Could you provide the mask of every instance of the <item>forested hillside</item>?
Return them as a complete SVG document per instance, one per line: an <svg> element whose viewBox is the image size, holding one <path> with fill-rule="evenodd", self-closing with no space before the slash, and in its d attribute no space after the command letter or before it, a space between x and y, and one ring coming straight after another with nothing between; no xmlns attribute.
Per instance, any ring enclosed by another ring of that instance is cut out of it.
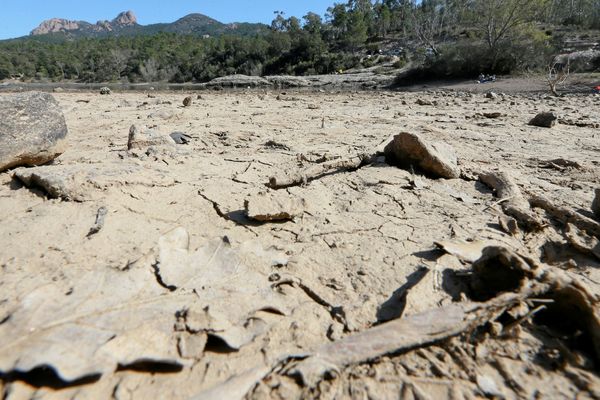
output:
<svg viewBox="0 0 600 400"><path fill-rule="evenodd" d="M160 81L182 82L203 81L230 74L264 75L273 74L326 74L354 67L373 65L373 58L364 57L370 54L380 55L377 59L395 62L398 67L410 62L433 76L468 76L478 73L511 73L523 70L542 70L554 55L570 50L591 49L600 41L600 0L424 0L417 3L413 0L351 0L346 3L334 4L323 17L312 12L301 18L277 13L267 33L251 36L233 35L205 38L199 36L164 32L148 35L68 40L52 34L0 42L0 79L72 80L86 82L122 81L127 82ZM592 70L600 66L600 59L593 53L582 68Z"/></svg>

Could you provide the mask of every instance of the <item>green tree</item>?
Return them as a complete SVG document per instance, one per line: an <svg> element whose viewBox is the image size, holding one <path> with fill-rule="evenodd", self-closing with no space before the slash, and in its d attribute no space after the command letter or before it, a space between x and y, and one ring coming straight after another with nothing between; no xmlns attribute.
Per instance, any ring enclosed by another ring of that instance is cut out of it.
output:
<svg viewBox="0 0 600 400"><path fill-rule="evenodd" d="M368 37L368 23L365 14L359 10L355 10L349 13L349 19L348 28L343 37L343 42L345 47L356 51L360 46L364 45Z"/></svg>
<svg viewBox="0 0 600 400"><path fill-rule="evenodd" d="M375 16L378 36L379 35L384 38L386 37L389 30L390 30L392 19L392 13L389 7L384 3L377 3L374 8L376 18Z"/></svg>

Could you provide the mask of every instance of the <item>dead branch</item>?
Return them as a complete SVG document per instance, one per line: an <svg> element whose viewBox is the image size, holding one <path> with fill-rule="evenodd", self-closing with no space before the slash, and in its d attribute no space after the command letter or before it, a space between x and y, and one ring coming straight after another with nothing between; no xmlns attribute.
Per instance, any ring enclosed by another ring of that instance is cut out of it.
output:
<svg viewBox="0 0 600 400"><path fill-rule="evenodd" d="M298 376L306 387L314 387L326 374L340 371L346 367L375 359L384 355L396 353L405 350L420 348L464 333L486 324L504 310L517 304L525 298L523 294L507 293L485 303L473 303L455 304L405 318L395 320L364 331L336 342L323 345L314 352L302 355L287 355L282 357L269 368L261 366L231 378L227 381L193 397L196 400L215 398L243 399L253 387L270 373ZM291 363L291 369L286 369L285 365Z"/></svg>
<svg viewBox="0 0 600 400"><path fill-rule="evenodd" d="M581 252L585 254L593 255L600 260L600 240L594 236L590 236L586 233L582 231L572 224L567 222L564 235L568 242L576 249Z"/></svg>
<svg viewBox="0 0 600 400"><path fill-rule="evenodd" d="M504 213L514 218L529 230L538 230L543 227L543 223L533 214L527 201L523 196L519 188L510 175L505 172L487 172L479 175L479 179L485 184L495 190L497 196L503 200L502 205Z"/></svg>
<svg viewBox="0 0 600 400"><path fill-rule="evenodd" d="M259 367L252 371L233 378L220 387L212 389L211 393L217 393L227 398L238 398L243 390L231 382L243 382L243 388L250 388L262 380L269 374L285 374L297 377L305 387L314 387L326 376L339 373L347 367L371 361L383 356L422 348L474 330L496 320L509 310L530 300L543 298L543 305L527 312L520 318L515 318L515 324L506 325L508 329L552 307L556 310L579 310L573 315L563 315L567 322L559 321L555 323L572 323L591 337L596 357L600 357L600 317L596 312L599 300L575 279L555 268L539 264L505 247L491 246L484 249L482 256L473 266L471 286L487 299L482 302L471 302L457 303L388 322L347 337L339 341L325 344L310 353L282 356L269 368ZM506 281L498 285L498 275L507 277Z"/></svg>
<svg viewBox="0 0 600 400"><path fill-rule="evenodd" d="M318 179L324 176L339 172L356 170L361 167L372 163L373 156L364 154L360 154L347 159L341 159L314 165L299 171L285 172L279 176L272 176L269 180L268 186L274 189L280 189L305 184L313 180Z"/></svg>
<svg viewBox="0 0 600 400"><path fill-rule="evenodd" d="M547 198L537 195L539 196L532 196L529 200L530 205L533 207L537 207L543 209L555 218L564 224L570 223L580 229L585 231L590 234L600 238L600 223L579 213L574 210L567 207L555 205Z"/></svg>
<svg viewBox="0 0 600 400"><path fill-rule="evenodd" d="M398 319L378 326L348 337L339 341L321 346L317 351L291 368L288 374L300 378L304 385L312 387L322 379L325 374L340 371L348 366L370 361L385 355L416 348L421 348L439 341L454 337L487 323L501 310L508 308L518 303L523 297L518 294L510 293L499 297L487 303L471 303L457 304L429 311L405 318Z"/></svg>

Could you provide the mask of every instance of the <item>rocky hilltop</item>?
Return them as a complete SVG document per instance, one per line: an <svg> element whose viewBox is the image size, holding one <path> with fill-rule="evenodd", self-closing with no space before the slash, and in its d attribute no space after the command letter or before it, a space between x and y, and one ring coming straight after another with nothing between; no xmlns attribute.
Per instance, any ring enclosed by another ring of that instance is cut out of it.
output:
<svg viewBox="0 0 600 400"><path fill-rule="evenodd" d="M249 35L259 34L268 30L267 25L256 23L232 23L226 24L202 14L196 13L190 14L170 23L161 23L146 25L139 24L135 15L131 10L120 13L117 17L111 20L101 20L94 24L86 21L77 21L59 18L54 18L43 22L35 29L31 31L30 36L55 35L54 40L59 39L64 36L65 39L94 38L109 36L124 36L151 35L162 32L203 36L216 36L224 34Z"/></svg>
<svg viewBox="0 0 600 400"><path fill-rule="evenodd" d="M74 30L80 29L81 23L78 21L73 21L64 19L55 18L44 21L38 27L31 32L31 35L39 35L57 32L69 31Z"/></svg>
<svg viewBox="0 0 600 400"><path fill-rule="evenodd" d="M44 21L35 29L31 33L31 35L42 35L52 33L76 31L80 31L111 32L126 27L137 26L137 19L135 15L132 11L125 11L120 13L117 17L110 21L106 20L98 21L95 25L85 21L75 21L59 18L55 18Z"/></svg>

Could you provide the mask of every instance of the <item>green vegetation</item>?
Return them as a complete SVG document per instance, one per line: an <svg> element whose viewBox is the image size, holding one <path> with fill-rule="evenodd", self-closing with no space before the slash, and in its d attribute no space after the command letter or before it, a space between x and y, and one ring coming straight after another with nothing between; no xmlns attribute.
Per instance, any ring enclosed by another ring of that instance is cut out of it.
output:
<svg viewBox="0 0 600 400"><path fill-rule="evenodd" d="M275 74L328 74L358 66L373 66L373 60L363 58L368 54L382 53L397 66L403 66L410 62L415 66L420 66L422 75L450 77L473 76L479 73L511 73L522 70L540 70L546 67L549 57L565 47L565 38L584 37L583 32L600 37L600 0L423 0L417 3L413 0L351 0L331 6L325 18L310 12L301 20L278 13L268 29L258 29L250 24L235 35L224 30L220 36L203 38L193 25L193 18L182 19L180 23L186 26L185 34L163 31L156 24L148 34L76 39L63 34L46 35L0 42L0 80L15 77L53 81L72 80L87 82L123 81L128 82L166 81L177 82L204 81L230 74L264 75ZM598 68L598 59L590 62L591 68Z"/></svg>

